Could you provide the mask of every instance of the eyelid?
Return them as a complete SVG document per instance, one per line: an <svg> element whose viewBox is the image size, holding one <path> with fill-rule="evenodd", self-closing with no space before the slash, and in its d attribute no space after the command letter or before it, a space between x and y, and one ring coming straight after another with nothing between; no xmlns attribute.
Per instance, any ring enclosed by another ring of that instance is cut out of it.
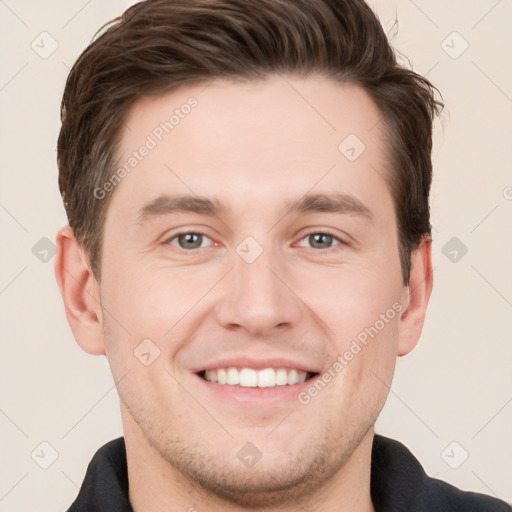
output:
<svg viewBox="0 0 512 512"><path fill-rule="evenodd" d="M178 249L188 252L196 251L199 249L206 249L206 246L188 250L171 244L171 241L182 235L191 234L195 234L200 235L209 239L213 242L213 246L221 245L201 230L192 228L188 228L174 233L168 236L166 236L163 242L165 244L172 245ZM326 249L320 249L317 251L326 252L335 247L341 245L349 245L347 241L327 229L318 228L310 230L302 235L299 240L300 243L309 236L316 234L322 234L330 236L339 243Z"/></svg>

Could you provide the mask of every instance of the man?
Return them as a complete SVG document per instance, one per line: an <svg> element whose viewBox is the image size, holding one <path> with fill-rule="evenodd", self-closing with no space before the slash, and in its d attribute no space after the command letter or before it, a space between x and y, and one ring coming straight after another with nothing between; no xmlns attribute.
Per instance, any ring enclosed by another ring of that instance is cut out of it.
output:
<svg viewBox="0 0 512 512"><path fill-rule="evenodd" d="M373 427L386 399L397 357L412 351L420 336L432 287L431 243L428 199L431 181L432 121L442 108L429 81L399 66L377 18L363 0L148 0L132 6L84 51L69 75L62 103L62 127L58 144L59 184L70 223L57 236L56 274L70 324L78 344L89 354L106 354L119 392L124 435L101 448L92 460L80 492L69 511L237 511L244 510L373 511L511 511L510 506L496 499L462 491L426 476L417 460L398 442L376 435Z"/></svg>

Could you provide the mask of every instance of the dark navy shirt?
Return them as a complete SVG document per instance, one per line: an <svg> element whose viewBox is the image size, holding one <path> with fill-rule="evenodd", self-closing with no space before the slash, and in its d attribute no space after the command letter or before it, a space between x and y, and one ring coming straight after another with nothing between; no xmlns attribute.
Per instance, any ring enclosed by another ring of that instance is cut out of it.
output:
<svg viewBox="0 0 512 512"><path fill-rule="evenodd" d="M371 469L371 496L376 512L512 512L512 507L500 500L480 494L461 491L442 481L428 477L420 464L405 446L394 440L375 434L373 443ZM133 512L128 499L128 482L127 463L124 436L107 443L98 450L90 462L78 496L67 512Z"/></svg>

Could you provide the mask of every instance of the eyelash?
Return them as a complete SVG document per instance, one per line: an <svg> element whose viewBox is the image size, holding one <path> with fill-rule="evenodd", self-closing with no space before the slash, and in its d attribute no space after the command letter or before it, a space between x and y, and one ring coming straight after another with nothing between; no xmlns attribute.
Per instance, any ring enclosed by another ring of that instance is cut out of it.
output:
<svg viewBox="0 0 512 512"><path fill-rule="evenodd" d="M318 249L318 251L326 252L335 247L343 245L348 245L346 242L328 231L312 231L306 234L299 240L301 241L313 235L317 235L318 234L330 236L334 240L339 242L328 248L324 249ZM191 234L200 235L207 238L211 240L207 235L198 231L194 231L193 230L180 232L175 234L164 242L166 244L172 245L178 249L185 251L191 251L204 248L205 247L200 247L192 249L185 249L181 247L175 245L171 243L174 239L180 238L179 237L184 235ZM216 246L217 244L215 241L214 243ZM310 247L314 250L316 248Z"/></svg>

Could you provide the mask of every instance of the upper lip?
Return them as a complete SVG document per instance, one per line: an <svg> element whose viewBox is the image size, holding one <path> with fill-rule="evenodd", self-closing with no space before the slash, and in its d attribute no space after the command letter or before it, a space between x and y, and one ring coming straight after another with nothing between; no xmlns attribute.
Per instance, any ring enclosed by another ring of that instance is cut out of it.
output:
<svg viewBox="0 0 512 512"><path fill-rule="evenodd" d="M237 367L242 368L251 368L257 370L261 370L267 368L281 368L294 369L306 372L317 373L320 371L311 364L306 364L284 357L278 357L256 358L248 356L238 356L236 357L226 357L203 365L192 370L194 373L198 373L204 370L211 370L221 368Z"/></svg>

